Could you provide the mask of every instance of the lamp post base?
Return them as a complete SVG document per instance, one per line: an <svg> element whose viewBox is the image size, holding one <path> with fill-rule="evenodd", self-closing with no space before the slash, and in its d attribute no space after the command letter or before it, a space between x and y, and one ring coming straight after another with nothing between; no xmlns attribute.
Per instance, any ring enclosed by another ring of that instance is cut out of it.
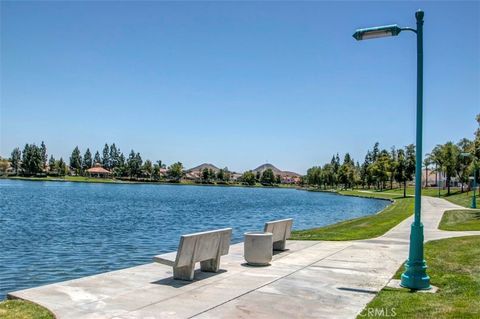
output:
<svg viewBox="0 0 480 319"><path fill-rule="evenodd" d="M410 266L408 260L405 266L406 270L401 276L401 281L400 286L411 289L416 290L427 290L431 289L430 281L430 277L426 273L426 268L427 268L425 260L422 261L423 266L414 266L418 269L412 271L412 267Z"/></svg>
<svg viewBox="0 0 480 319"><path fill-rule="evenodd" d="M424 239L423 232L423 224L417 225L414 222L411 226L409 258L405 264L405 272L401 276L401 281L400 285L405 288L417 290L426 290L431 288L430 279L426 272L427 267L426 262L423 258L423 243Z"/></svg>

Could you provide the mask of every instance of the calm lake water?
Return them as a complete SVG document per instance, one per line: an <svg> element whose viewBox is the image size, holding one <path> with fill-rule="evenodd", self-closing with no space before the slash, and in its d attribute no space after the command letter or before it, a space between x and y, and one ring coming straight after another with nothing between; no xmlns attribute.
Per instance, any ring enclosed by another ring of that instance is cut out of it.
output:
<svg viewBox="0 0 480 319"><path fill-rule="evenodd" d="M240 242L245 231L262 230L265 221L293 217L295 230L330 224L343 220L375 213L387 206L388 201L341 196L331 194L282 189L201 186L103 184L56 182L39 182L0 180L0 301L7 292L114 270L151 262L155 254L176 250L181 234L227 227L234 227L232 242Z"/></svg>

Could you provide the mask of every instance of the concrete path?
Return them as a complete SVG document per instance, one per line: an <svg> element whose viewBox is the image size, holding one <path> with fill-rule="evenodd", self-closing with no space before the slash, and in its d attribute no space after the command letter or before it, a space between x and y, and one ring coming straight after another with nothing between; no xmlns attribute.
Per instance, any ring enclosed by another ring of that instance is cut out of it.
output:
<svg viewBox="0 0 480 319"><path fill-rule="evenodd" d="M222 259L221 272L216 274L196 272L196 279L191 283L173 280L171 267L154 263L60 283L14 292L8 297L26 299L47 307L59 318L114 318L118 319L137 318L147 319L162 318L354 318L386 284L408 256L408 241L412 216L381 237L367 240L338 242L316 241L288 241L288 251L275 255L271 267L250 267L243 264L243 244L232 245L230 254ZM462 232L447 232L436 229L445 210L463 208L438 198L423 197L422 208L426 240L469 235L480 235L480 231Z"/></svg>

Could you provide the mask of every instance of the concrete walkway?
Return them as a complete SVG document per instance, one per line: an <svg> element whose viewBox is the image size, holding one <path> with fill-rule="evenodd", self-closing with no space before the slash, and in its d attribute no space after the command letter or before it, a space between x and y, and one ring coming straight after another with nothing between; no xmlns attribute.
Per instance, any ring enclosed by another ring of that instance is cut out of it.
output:
<svg viewBox="0 0 480 319"><path fill-rule="evenodd" d="M367 240L338 242L316 241L288 241L288 251L275 255L271 267L250 267L243 264L243 244L232 245L230 254L222 259L221 272L216 274L197 272L195 282L173 281L171 267L154 263L74 280L10 293L8 297L26 299L47 307L59 318L115 318L119 319L136 318L148 319L159 318L354 318L366 305L388 282L408 256L408 241L412 216L381 237ZM438 198L423 197L422 208L426 240L469 235L480 235L480 231L460 232L439 231L437 227L445 210L463 208Z"/></svg>

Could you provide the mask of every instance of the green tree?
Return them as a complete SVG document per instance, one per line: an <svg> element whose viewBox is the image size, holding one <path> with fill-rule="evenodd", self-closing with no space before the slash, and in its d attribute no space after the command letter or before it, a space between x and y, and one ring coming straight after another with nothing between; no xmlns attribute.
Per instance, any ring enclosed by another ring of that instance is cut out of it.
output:
<svg viewBox="0 0 480 319"><path fill-rule="evenodd" d="M218 172L221 176L223 173L223 178L220 180L224 182L229 182L231 178L231 174L228 168L229 167L226 167L222 169L221 168L222 174L220 174L220 171Z"/></svg>
<svg viewBox="0 0 480 319"><path fill-rule="evenodd" d="M116 177L117 176L127 176L128 174L128 168L126 162L125 155L121 152L119 152L118 161L113 171Z"/></svg>
<svg viewBox="0 0 480 319"><path fill-rule="evenodd" d="M416 167L416 162L415 145L411 144L407 146L406 145L405 152L406 164L405 173L407 181L413 181L414 179Z"/></svg>
<svg viewBox="0 0 480 319"><path fill-rule="evenodd" d="M102 164L104 168L109 169L110 169L110 154L109 147L107 143L105 143L103 151Z"/></svg>
<svg viewBox="0 0 480 319"><path fill-rule="evenodd" d="M251 171L247 171L243 173L240 179L241 179L242 183L246 184L247 185L251 185L249 186L255 185L256 181L256 177L254 173Z"/></svg>
<svg viewBox="0 0 480 319"><path fill-rule="evenodd" d="M427 153L423 161L423 165L425 168L425 188L429 187L428 186L429 170L429 169L432 164L433 164L433 160L431 154ZM430 171L431 173L431 170Z"/></svg>
<svg viewBox="0 0 480 319"><path fill-rule="evenodd" d="M448 142L440 147L440 155L442 159L442 167L446 177L446 182L448 191L447 192L449 196L450 194L451 180L455 175L458 170L458 166L459 150L458 146L451 142Z"/></svg>
<svg viewBox="0 0 480 319"><path fill-rule="evenodd" d="M369 190L372 182L372 178L370 172L369 167L372 163L372 155L370 151L367 151L367 153L365 157L364 162L360 168L360 180L362 184L362 187L368 186L367 187Z"/></svg>
<svg viewBox="0 0 480 319"><path fill-rule="evenodd" d="M340 159L338 154L337 152L336 156L333 156L330 163L331 165L331 170L332 168L331 174L332 182L332 186L338 187L338 180L340 165Z"/></svg>
<svg viewBox="0 0 480 319"><path fill-rule="evenodd" d="M93 165L100 164L102 164L102 161L100 155L98 151L96 151L94 158Z"/></svg>
<svg viewBox="0 0 480 319"><path fill-rule="evenodd" d="M276 176L275 183L277 184L281 184L282 181L281 176L282 175L277 174Z"/></svg>
<svg viewBox="0 0 480 319"><path fill-rule="evenodd" d="M211 180L215 180L216 178L216 174L214 170L213 169L209 169L208 172L210 181Z"/></svg>
<svg viewBox="0 0 480 319"><path fill-rule="evenodd" d="M46 145L45 144L43 140L41 143L40 149L42 161L42 165L43 169L46 169L48 158Z"/></svg>
<svg viewBox="0 0 480 319"><path fill-rule="evenodd" d="M443 165L443 159L441 145L436 145L431 152L430 155L435 165L435 169L437 177L436 178L436 183L439 188L440 186L439 175L444 172Z"/></svg>
<svg viewBox="0 0 480 319"><path fill-rule="evenodd" d="M206 167L205 166L202 170L201 177L202 175L202 181L204 182L208 182L210 178L210 173L208 168Z"/></svg>
<svg viewBox="0 0 480 319"><path fill-rule="evenodd" d="M461 183L461 192L464 193L464 184L468 184L471 166L473 162L473 158L470 156L466 156L463 154L470 154L474 155L474 142L467 139L468 138L462 138L457 145L459 150L459 154L457 166L457 174Z"/></svg>
<svg viewBox="0 0 480 319"><path fill-rule="evenodd" d="M335 179L333 168L331 163L328 163L324 165L322 169L322 173L321 178L324 184L324 188L325 190L327 185L328 186L332 188L334 187Z"/></svg>
<svg viewBox="0 0 480 319"><path fill-rule="evenodd" d="M152 178L157 181L161 179L160 168L160 167L156 162L153 166Z"/></svg>
<svg viewBox="0 0 480 319"><path fill-rule="evenodd" d="M60 158L57 164L56 164L58 172L58 175L63 176L67 175L68 173L68 168L66 164L63 159L64 158Z"/></svg>
<svg viewBox="0 0 480 319"><path fill-rule="evenodd" d="M225 179L225 173L224 169L220 169L217 174L216 178L220 181L224 181Z"/></svg>
<svg viewBox="0 0 480 319"><path fill-rule="evenodd" d="M90 151L88 147L83 157L83 170L86 170L92 167L93 165L93 161L91 152Z"/></svg>
<svg viewBox="0 0 480 319"><path fill-rule="evenodd" d="M395 148L395 146L393 146L391 150L390 157L390 159L388 167L388 171L390 182L390 189L393 189L393 184L395 177L395 173L397 162L397 151Z"/></svg>
<svg viewBox="0 0 480 319"><path fill-rule="evenodd" d="M114 142L110 147L109 154L109 167L112 169L114 169L118 167L120 163L120 157L119 159L120 153L120 151L116 146Z"/></svg>
<svg viewBox="0 0 480 319"><path fill-rule="evenodd" d="M153 173L153 165L151 161L147 159L144 163L142 168L143 174L149 178L151 178Z"/></svg>
<svg viewBox="0 0 480 319"><path fill-rule="evenodd" d="M349 153L346 153L345 155L343 164L339 167L338 172L338 182L343 185L345 189L353 187L355 171L354 162Z"/></svg>
<svg viewBox="0 0 480 319"><path fill-rule="evenodd" d="M317 166L315 166L308 169L307 172L305 179L306 184L310 186L320 187L323 183L322 168Z"/></svg>
<svg viewBox="0 0 480 319"><path fill-rule="evenodd" d="M21 153L20 149L18 147L14 149L11 154L11 163L12 167L15 172L16 175L18 175L18 171L20 167L21 159L22 154Z"/></svg>
<svg viewBox="0 0 480 319"><path fill-rule="evenodd" d="M183 177L184 171L183 165L180 161L169 166L167 170L167 176L171 179L178 181Z"/></svg>
<svg viewBox="0 0 480 319"><path fill-rule="evenodd" d="M22 154L22 162L21 167L23 171L24 175L30 176L31 175L35 175L43 171L43 161L41 151L41 149L34 144L26 144Z"/></svg>
<svg viewBox="0 0 480 319"><path fill-rule="evenodd" d="M82 162L83 162L81 154L79 149L77 145L74 150L72 152L70 159L70 167L74 170L77 175L81 174L82 170Z"/></svg>
<svg viewBox="0 0 480 319"><path fill-rule="evenodd" d="M269 168L264 171L263 172L261 178L261 183L265 185L273 185L275 182L275 176L272 169Z"/></svg>
<svg viewBox="0 0 480 319"><path fill-rule="evenodd" d="M137 178L140 174L141 176L142 161L141 157L139 153L135 153L134 150L131 150L129 157L127 161L127 167L129 176L132 177Z"/></svg>
<svg viewBox="0 0 480 319"><path fill-rule="evenodd" d="M403 197L406 197L406 190L407 182L408 180L406 170L407 172L407 162L405 154L405 152L402 148L397 151L397 156L395 174L395 178L397 182L403 184Z"/></svg>
<svg viewBox="0 0 480 319"><path fill-rule="evenodd" d="M54 157L52 156L54 155L51 155L49 161L48 165L49 167L50 172L56 171L55 170L55 164L56 162Z"/></svg>
<svg viewBox="0 0 480 319"><path fill-rule="evenodd" d="M377 184L377 189L378 187L381 191L385 188L385 184L388 180L389 178L388 174L390 162L390 158L389 154L386 150L382 150L377 157L377 159L370 167L371 174L373 175Z"/></svg>

